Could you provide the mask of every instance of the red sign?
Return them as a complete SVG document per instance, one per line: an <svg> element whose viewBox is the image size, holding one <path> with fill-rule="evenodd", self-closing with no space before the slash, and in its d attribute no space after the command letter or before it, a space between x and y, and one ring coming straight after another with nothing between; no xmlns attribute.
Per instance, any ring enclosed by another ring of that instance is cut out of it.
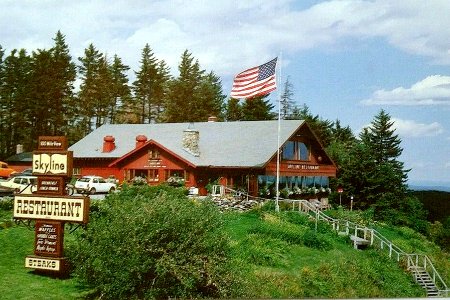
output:
<svg viewBox="0 0 450 300"><path fill-rule="evenodd" d="M338 188L337 191L339 193L343 193L343 188Z"/></svg>

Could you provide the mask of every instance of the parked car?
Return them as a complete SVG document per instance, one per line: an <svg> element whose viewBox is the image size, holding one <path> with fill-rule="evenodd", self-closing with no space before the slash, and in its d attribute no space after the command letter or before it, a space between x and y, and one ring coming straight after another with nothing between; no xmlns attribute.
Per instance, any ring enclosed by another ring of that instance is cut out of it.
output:
<svg viewBox="0 0 450 300"><path fill-rule="evenodd" d="M9 178L11 174L16 172L15 170L9 167L7 163L3 162L0 161L0 178Z"/></svg>
<svg viewBox="0 0 450 300"><path fill-rule="evenodd" d="M103 177L97 176L85 176L78 179L75 183L75 190L79 193L88 193L92 194L99 193L106 193L115 191L117 187L115 183L107 182Z"/></svg>
<svg viewBox="0 0 450 300"><path fill-rule="evenodd" d="M11 172L10 177L23 176L32 176L33 170L32 172L32 168L28 168L24 170L19 172L12 173Z"/></svg>
<svg viewBox="0 0 450 300"><path fill-rule="evenodd" d="M0 186L1 188L13 190L12 191L24 194L30 194L35 191L37 190L37 177L35 176L15 176L17 177L12 177L9 179L5 181L0 181Z"/></svg>

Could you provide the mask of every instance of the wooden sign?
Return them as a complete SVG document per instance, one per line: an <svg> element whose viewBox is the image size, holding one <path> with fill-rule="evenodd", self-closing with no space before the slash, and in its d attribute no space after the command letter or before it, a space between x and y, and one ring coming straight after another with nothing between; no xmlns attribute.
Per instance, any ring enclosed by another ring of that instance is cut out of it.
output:
<svg viewBox="0 0 450 300"><path fill-rule="evenodd" d="M49 153L40 151L34 151L32 159L32 169L33 175L53 175L70 177L72 174L73 151L62 151Z"/></svg>
<svg viewBox="0 0 450 300"><path fill-rule="evenodd" d="M43 150L43 151L47 150L56 151L62 151L67 150L67 138L64 136L39 136L38 143L38 150Z"/></svg>
<svg viewBox="0 0 450 300"><path fill-rule="evenodd" d="M41 256L58 257L62 256L64 233L63 222L58 222L44 221L38 220L40 221L36 221L35 228L35 245L34 254Z"/></svg>
<svg viewBox="0 0 450 300"><path fill-rule="evenodd" d="M36 195L16 195L14 199L14 205L13 216L17 219L26 219L63 221L75 223L88 223L89 215L89 207L90 201L89 197L55 197L49 196L43 197Z"/></svg>
<svg viewBox="0 0 450 300"><path fill-rule="evenodd" d="M67 263L66 262L66 258L55 258L36 256L31 256L31 255L26 257L25 262L25 267L28 268L44 270L51 271L59 272L63 272L66 267Z"/></svg>
<svg viewBox="0 0 450 300"><path fill-rule="evenodd" d="M65 180L61 177L47 177L39 176L37 182L37 189L36 194L44 194L49 195L47 194L61 195L61 196L66 194L65 191Z"/></svg>

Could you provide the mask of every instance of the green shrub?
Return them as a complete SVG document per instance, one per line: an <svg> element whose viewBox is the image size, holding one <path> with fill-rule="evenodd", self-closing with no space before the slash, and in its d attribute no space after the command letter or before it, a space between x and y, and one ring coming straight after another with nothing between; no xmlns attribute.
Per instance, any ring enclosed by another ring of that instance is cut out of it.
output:
<svg viewBox="0 0 450 300"><path fill-rule="evenodd" d="M91 215L91 220L86 230L79 234L75 243L70 248L69 254L75 265L75 274L84 283L96 289L97 296L105 299L189 297L240 297L239 290L238 270L228 256L229 250L229 241L222 229L222 216L211 202L196 203L185 197L183 189L178 189L166 186L155 187L139 186L126 187L119 193L110 195L104 200L104 204L97 207L98 211Z"/></svg>
<svg viewBox="0 0 450 300"><path fill-rule="evenodd" d="M12 211L14 203L14 198L12 197L2 197L4 198L0 198L0 210L7 211Z"/></svg>
<svg viewBox="0 0 450 300"><path fill-rule="evenodd" d="M333 249L333 246L330 240L324 235L311 230L307 232L302 236L303 244L308 247L313 248L320 250L329 250Z"/></svg>

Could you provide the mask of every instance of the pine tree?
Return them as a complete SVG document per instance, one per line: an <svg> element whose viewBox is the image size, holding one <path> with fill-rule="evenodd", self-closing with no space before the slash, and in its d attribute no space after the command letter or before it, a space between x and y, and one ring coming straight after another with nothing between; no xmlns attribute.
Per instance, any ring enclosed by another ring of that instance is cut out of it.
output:
<svg viewBox="0 0 450 300"><path fill-rule="evenodd" d="M304 103L302 107L295 106L292 111L292 113L288 119L295 119L302 120L306 121L316 135L319 139L324 147L327 147L330 143L332 138L332 134L331 130L333 123L330 121L321 119L318 114L314 116L310 111L309 107Z"/></svg>
<svg viewBox="0 0 450 300"><path fill-rule="evenodd" d="M281 109L280 113L281 115L281 119L288 119L291 117L293 108L294 108L294 104L293 95L294 95L293 90L293 86L288 77L284 85L284 89L281 95L280 100Z"/></svg>
<svg viewBox="0 0 450 300"><path fill-rule="evenodd" d="M215 116L223 120L223 110L225 95L223 95L220 78L212 72L206 73L206 71L201 69L198 61L192 57L192 54L185 50L182 55L180 64L178 68L179 72L179 76L171 81L165 107L165 122L199 122L206 121L209 116Z"/></svg>
<svg viewBox="0 0 450 300"><path fill-rule="evenodd" d="M274 105L270 103L271 102L265 98L269 97L267 93L266 95L253 97L245 101L242 106L243 120L251 121L262 120L273 120L276 115L273 111Z"/></svg>
<svg viewBox="0 0 450 300"><path fill-rule="evenodd" d="M113 62L110 68L111 77L112 81L111 98L109 105L108 114L108 118L110 123L117 123L120 119L119 115L124 113L123 106L131 96L131 92L128 83L128 79L126 73L130 68L122 63L122 60L116 55L114 55Z"/></svg>
<svg viewBox="0 0 450 300"><path fill-rule="evenodd" d="M152 50L148 44L146 44L142 51L140 65L140 70L136 72L136 79L133 83L134 96L133 105L137 114L139 115L139 123L149 123L155 119L153 112L154 108L156 105L156 99L155 94L158 83L158 63L156 58L155 58Z"/></svg>
<svg viewBox="0 0 450 300"><path fill-rule="evenodd" d="M54 39L54 45L50 50L52 57L53 65L48 72L52 74L51 78L52 100L53 102L52 107L53 111L51 117L51 134L56 135L66 134L71 130L71 126L70 122L75 118L76 114L74 107L76 104L76 100L73 93L76 76L76 66L71 57L68 46L65 41L65 36L58 30Z"/></svg>
<svg viewBox="0 0 450 300"><path fill-rule="evenodd" d="M3 62L3 75L0 99L0 105L2 120L1 124L2 128L0 143L0 153L2 157L6 157L15 153L15 149L16 143L23 143L25 148L30 144L32 139L27 131L30 127L27 118L28 101L27 92L30 75L30 65L31 59L24 49L19 50L13 49Z"/></svg>
<svg viewBox="0 0 450 300"><path fill-rule="evenodd" d="M242 107L239 102L239 99L234 98L230 98L227 103L226 110L226 120L229 121L238 121L243 119L243 116Z"/></svg>
<svg viewBox="0 0 450 300"><path fill-rule="evenodd" d="M407 173L410 171L404 169L404 163L398 160L403 150L400 146L401 140L392 127L394 124L389 115L383 109L376 116L369 127L361 133L360 138L362 142L370 149L372 157L377 167L374 171L373 181L373 187L376 197L386 193L392 193L397 197L401 198L406 191Z"/></svg>
<svg viewBox="0 0 450 300"><path fill-rule="evenodd" d="M95 48L93 44L91 44L85 49L84 56L79 58L81 64L79 67L79 71L82 81L78 95L80 107L78 124L81 137L87 134L93 130L93 122L95 119L95 127L99 126L103 123L106 116L106 108L109 104L107 100L111 99L110 98L108 87L108 82L112 83L108 69L107 63L105 57Z"/></svg>

